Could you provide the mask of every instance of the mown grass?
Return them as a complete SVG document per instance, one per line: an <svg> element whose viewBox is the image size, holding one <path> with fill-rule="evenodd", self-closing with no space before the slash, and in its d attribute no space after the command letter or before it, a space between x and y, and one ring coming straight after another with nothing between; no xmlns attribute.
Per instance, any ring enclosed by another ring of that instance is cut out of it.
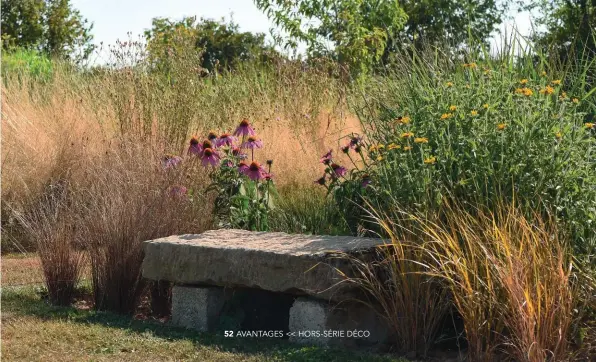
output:
<svg viewBox="0 0 596 362"><path fill-rule="evenodd" d="M78 309L71 307L54 307L41 299L35 287L4 287L2 293L2 355L6 360L17 361L46 360L75 361L111 361L115 360L138 361L337 361L406 361L399 358L369 353L293 345L284 340L250 339L226 338L222 335L199 333L172 327L159 322L136 320L112 313Z"/></svg>

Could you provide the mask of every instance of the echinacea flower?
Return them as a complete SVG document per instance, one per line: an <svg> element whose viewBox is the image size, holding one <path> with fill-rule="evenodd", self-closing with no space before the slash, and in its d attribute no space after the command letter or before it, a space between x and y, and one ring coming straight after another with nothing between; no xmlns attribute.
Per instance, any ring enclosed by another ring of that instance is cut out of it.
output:
<svg viewBox="0 0 596 362"><path fill-rule="evenodd" d="M362 141L362 137L361 137L357 135L356 136L352 136L350 139L350 147L354 148L355 147Z"/></svg>
<svg viewBox="0 0 596 362"><path fill-rule="evenodd" d="M249 119L244 118L236 129L234 133L234 136L251 136L255 135L255 131L254 130L251 126L248 120Z"/></svg>
<svg viewBox="0 0 596 362"><path fill-rule="evenodd" d="M350 144L346 144L348 145L343 146L341 149L342 152L346 154L348 154L350 149Z"/></svg>
<svg viewBox="0 0 596 362"><path fill-rule="evenodd" d="M202 148L197 138L196 137L192 137L190 141L190 145L187 152L189 154L198 156L201 154Z"/></svg>
<svg viewBox="0 0 596 362"><path fill-rule="evenodd" d="M330 165L330 166L333 172L332 176L335 177L342 177L347 173L346 168L337 164L334 163Z"/></svg>
<svg viewBox="0 0 596 362"><path fill-rule="evenodd" d="M207 165L216 166L219 164L220 158L219 154L214 149L210 148L204 148L201 157L203 167L204 166L209 166Z"/></svg>
<svg viewBox="0 0 596 362"><path fill-rule="evenodd" d="M326 154L321 157L320 162L326 165L330 164L332 159L332 150L329 150Z"/></svg>
<svg viewBox="0 0 596 362"><path fill-rule="evenodd" d="M244 174L252 180L255 181L259 180L264 179L267 174L266 170L256 161L253 161L244 172Z"/></svg>
<svg viewBox="0 0 596 362"><path fill-rule="evenodd" d="M244 162L240 162L237 166L238 172L242 174L245 174L247 170L248 172L249 166Z"/></svg>
<svg viewBox="0 0 596 362"><path fill-rule="evenodd" d="M235 137L227 133L223 133L225 134L220 135L218 139L215 142L217 147L226 146L233 146L234 142L237 141Z"/></svg>
<svg viewBox="0 0 596 362"><path fill-rule="evenodd" d="M174 197L181 197L187 194L187 188L183 186L180 186L176 185L178 186L172 186L169 191L170 195Z"/></svg>
<svg viewBox="0 0 596 362"><path fill-rule="evenodd" d="M247 158L247 156L246 154L241 152L241 149L237 147L233 147L232 150L232 155L239 158L239 159L243 159Z"/></svg>
<svg viewBox="0 0 596 362"><path fill-rule="evenodd" d="M179 156L171 155L166 155L163 160L162 162L162 166L164 169L168 169L176 167L182 160L183 159Z"/></svg>
<svg viewBox="0 0 596 362"><path fill-rule="evenodd" d="M313 182L317 184L318 184L322 186L325 186L326 182L326 175L324 175L318 179Z"/></svg>
<svg viewBox="0 0 596 362"><path fill-rule="evenodd" d="M249 136L247 140L241 146L241 148L247 148L251 149L260 148L263 146L262 141L260 140L255 136Z"/></svg>
<svg viewBox="0 0 596 362"><path fill-rule="evenodd" d="M362 176L361 186L362 188L366 188L372 181L369 175L367 174L366 174Z"/></svg>
<svg viewBox="0 0 596 362"><path fill-rule="evenodd" d="M207 139L212 142L216 142L215 143L217 147L217 143L216 141L218 137L216 133L214 131L210 131L208 134Z"/></svg>

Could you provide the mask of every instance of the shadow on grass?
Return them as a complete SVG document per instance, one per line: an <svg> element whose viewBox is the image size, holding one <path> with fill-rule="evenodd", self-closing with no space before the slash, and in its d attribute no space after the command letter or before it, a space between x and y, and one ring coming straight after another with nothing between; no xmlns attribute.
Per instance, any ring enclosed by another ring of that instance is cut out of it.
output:
<svg viewBox="0 0 596 362"><path fill-rule="evenodd" d="M314 347L297 346L282 339L250 338L226 338L222 335L211 333L201 333L174 327L155 321L149 321L135 320L130 317L107 312L101 312L90 310L82 310L71 307L54 307L41 298L39 293L40 289L33 287L4 287L2 291L2 314L14 316L30 316L45 320L66 320L77 323L86 324L95 324L108 328L124 329L137 334L144 334L149 333L156 337L169 341L184 340L190 341L196 346L204 346L216 348L222 351L237 353L256 354L264 356L266 360L287 361L407 361L393 357L362 352Z"/></svg>

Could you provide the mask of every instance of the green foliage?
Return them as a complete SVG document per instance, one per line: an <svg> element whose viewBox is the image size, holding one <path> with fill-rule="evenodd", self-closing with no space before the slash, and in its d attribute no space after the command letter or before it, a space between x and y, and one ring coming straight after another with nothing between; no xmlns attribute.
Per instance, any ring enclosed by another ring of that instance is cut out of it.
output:
<svg viewBox="0 0 596 362"><path fill-rule="evenodd" d="M585 70L579 69L563 77L559 71L542 72L548 64L536 65L523 58L517 63L490 59L477 63L452 63L439 50L431 54L422 54L406 60L387 76L369 84L370 88L364 89L362 94L375 94L374 98L366 96L359 114L366 129L366 151L361 150L364 161L357 166L372 179L366 197L379 209L391 208L384 203L390 199L408 209L421 210L437 210L446 198L492 207L502 200L514 200L528 210L553 211L573 234L577 250L586 252L594 249L593 225L596 220L596 173L594 168L596 144L596 135L593 123L595 107L593 91L585 91ZM350 187L346 186L341 192L350 193Z"/></svg>
<svg viewBox="0 0 596 362"><path fill-rule="evenodd" d="M260 33L241 32L237 24L233 22L216 21L202 18L197 22L196 17L186 17L178 21L162 18L153 19L152 28L144 33L148 44L148 55L154 63L158 69L165 67L173 57L193 51L200 60L197 63L210 72L234 68L239 62L260 60L273 53L273 49L265 44L265 35Z"/></svg>
<svg viewBox="0 0 596 362"><path fill-rule="evenodd" d="M5 79L6 75L24 75L40 81L46 81L51 78L53 69L53 64L47 56L36 51L19 48L8 53L3 51L1 65L3 78Z"/></svg>
<svg viewBox="0 0 596 362"><path fill-rule="evenodd" d="M2 12L2 24L1 28L3 48L7 50L17 47L36 49L51 56L79 60L86 59L93 50L91 32L92 25L87 25L87 20L83 18L79 11L73 8L69 0L7 0L2 2L1 8Z"/></svg>
<svg viewBox="0 0 596 362"><path fill-rule="evenodd" d="M269 18L289 36L285 41L285 46L296 48L299 42L305 42L310 56L322 56L329 55L356 74L369 71L373 65L381 59L388 42L389 35L402 29L406 19L406 15L396 0L383 0L379 1L365 0L295 0L291 1L281 0L255 0L257 7L266 13ZM282 41L281 35L277 35L278 41Z"/></svg>
<svg viewBox="0 0 596 362"><path fill-rule="evenodd" d="M526 9L532 11L537 11L539 15L536 20L537 25L546 30L535 35L538 45L544 48L552 48L562 61L574 56L580 57L584 54L589 54L592 59L596 56L596 11L596 2L588 0L541 0L527 5Z"/></svg>

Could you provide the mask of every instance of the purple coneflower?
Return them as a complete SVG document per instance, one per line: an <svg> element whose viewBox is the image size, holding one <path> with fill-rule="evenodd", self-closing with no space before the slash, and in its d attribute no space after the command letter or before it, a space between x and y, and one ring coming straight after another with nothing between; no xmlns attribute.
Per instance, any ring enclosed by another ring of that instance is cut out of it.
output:
<svg viewBox="0 0 596 362"><path fill-rule="evenodd" d="M162 165L164 169L169 169L177 166L182 160L182 158L178 156L170 155L166 155L162 161Z"/></svg>
<svg viewBox="0 0 596 362"><path fill-rule="evenodd" d="M343 177L346 173L346 168L337 164L334 163L330 165L330 166L333 172L332 176L337 177Z"/></svg>
<svg viewBox="0 0 596 362"><path fill-rule="evenodd" d="M246 159L247 157L247 155L246 154L241 152L241 149L237 147L233 147L232 151L232 155L239 158L240 159Z"/></svg>
<svg viewBox="0 0 596 362"><path fill-rule="evenodd" d="M236 129L234 133L234 136L250 136L255 135L255 131L254 130L250 125L249 121L246 118L242 120L240 124Z"/></svg>
<svg viewBox="0 0 596 362"><path fill-rule="evenodd" d="M190 145L188 149L188 154L199 156L201 154L202 148L197 138L196 137L192 137L190 141Z"/></svg>
<svg viewBox="0 0 596 362"><path fill-rule="evenodd" d="M326 182L326 175L324 175L318 179L313 182L316 183L322 186L325 186Z"/></svg>
<svg viewBox="0 0 596 362"><path fill-rule="evenodd" d="M367 174L366 174L362 176L362 180L361 184L362 188L365 188L372 182L370 176Z"/></svg>
<svg viewBox="0 0 596 362"><path fill-rule="evenodd" d="M238 168L238 172L242 174L246 174L247 170L248 172L249 166L244 162L240 162L237 167Z"/></svg>
<svg viewBox="0 0 596 362"><path fill-rule="evenodd" d="M252 180L256 181L257 180L264 179L267 174L266 170L256 161L253 161L248 168L244 173L247 176Z"/></svg>
<svg viewBox="0 0 596 362"><path fill-rule="evenodd" d="M355 147L358 145L359 145L360 141L362 141L362 137L355 135L357 136L352 136L350 140L350 147L354 148Z"/></svg>
<svg viewBox="0 0 596 362"><path fill-rule="evenodd" d="M350 144L349 144L345 145L345 146L341 148L341 151L346 154L348 154L350 149Z"/></svg>
<svg viewBox="0 0 596 362"><path fill-rule="evenodd" d="M332 150L329 150L325 155L324 154L320 160L320 162L326 165L330 164L332 159Z"/></svg>
<svg viewBox="0 0 596 362"><path fill-rule="evenodd" d="M236 139L235 137L227 133L223 133L215 142L217 147L226 146L232 146Z"/></svg>
<svg viewBox="0 0 596 362"><path fill-rule="evenodd" d="M264 177L265 180L268 181L272 181L273 177L273 174L268 172L265 172Z"/></svg>
<svg viewBox="0 0 596 362"><path fill-rule="evenodd" d="M217 141L216 141L218 138L217 134L213 131L210 131L208 134L207 139L212 142L215 142L217 146Z"/></svg>
<svg viewBox="0 0 596 362"><path fill-rule="evenodd" d="M183 186L172 186L170 189L170 195L174 197L181 197L187 194L187 188Z"/></svg>
<svg viewBox="0 0 596 362"><path fill-rule="evenodd" d="M219 164L220 158L218 152L211 148L204 148L202 154L201 158L203 167L204 166L206 166L210 165L215 166Z"/></svg>
<svg viewBox="0 0 596 362"><path fill-rule="evenodd" d="M257 137L255 136L251 136L249 137L248 137L247 141L242 144L241 147L242 148L248 148L250 149L261 148L262 146L263 145L261 140L257 139Z"/></svg>

